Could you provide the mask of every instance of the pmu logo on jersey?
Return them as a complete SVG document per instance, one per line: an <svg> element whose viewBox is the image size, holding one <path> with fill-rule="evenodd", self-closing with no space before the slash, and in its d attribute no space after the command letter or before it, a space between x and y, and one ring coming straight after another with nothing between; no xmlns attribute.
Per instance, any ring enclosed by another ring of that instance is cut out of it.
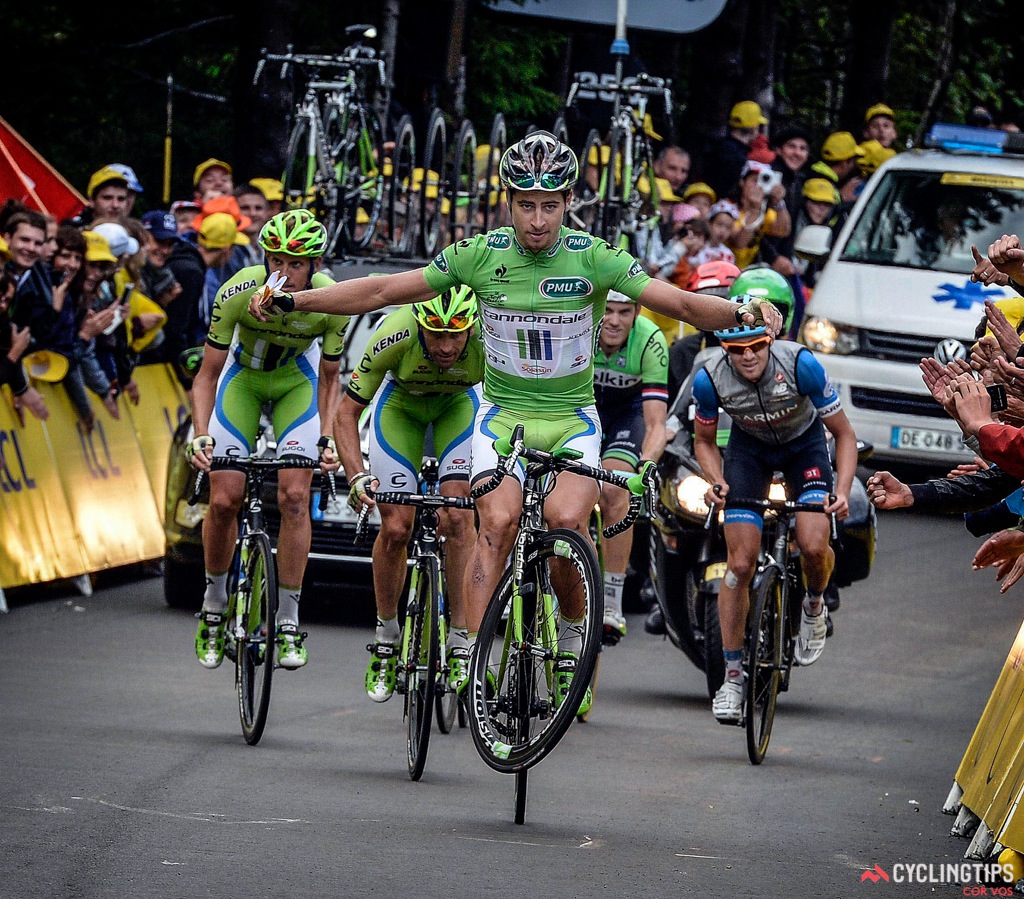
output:
<svg viewBox="0 0 1024 899"><path fill-rule="evenodd" d="M573 252L579 252L584 251L593 245L593 236L585 234L569 234L564 238L563 243L566 250Z"/></svg>
<svg viewBox="0 0 1024 899"><path fill-rule="evenodd" d="M637 276L643 272L643 268L640 262L636 262L628 269L627 276L630 278Z"/></svg>
<svg viewBox="0 0 1024 899"><path fill-rule="evenodd" d="M489 249L505 250L511 247L511 238L508 233L494 233L488 236L487 247Z"/></svg>
<svg viewBox="0 0 1024 899"><path fill-rule="evenodd" d="M593 293L593 285L588 279L580 277L554 277L544 279L540 282L539 291L545 298L553 299L576 298L584 298Z"/></svg>
<svg viewBox="0 0 1024 899"><path fill-rule="evenodd" d="M448 265L443 253L443 252L436 255L433 261L435 265L441 272L446 273L450 272L449 271Z"/></svg>

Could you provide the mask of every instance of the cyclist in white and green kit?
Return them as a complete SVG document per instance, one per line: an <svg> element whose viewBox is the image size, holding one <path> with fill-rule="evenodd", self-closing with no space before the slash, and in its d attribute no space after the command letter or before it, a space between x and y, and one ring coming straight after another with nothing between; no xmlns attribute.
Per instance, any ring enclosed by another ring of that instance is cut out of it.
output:
<svg viewBox="0 0 1024 899"><path fill-rule="evenodd" d="M247 311L252 294L272 275L285 278L284 286L299 289L328 285L333 279L319 271L326 243L325 229L308 210L292 210L272 217L260 232L259 242L266 254L266 263L242 269L222 286L216 297L201 367L194 382L192 399L194 434L186 453L196 468L208 472L215 449L217 455L245 458L255 451L262 407L270 403L278 457L320 458L325 470L339 468L332 429L340 393L339 367L348 321L345 315L303 312L255 318ZM237 470L210 471L210 503L202 530L207 584L194 648L202 666L217 668L224 657L228 575L237 536L237 515L243 500L245 475ZM298 609L311 538L310 505L311 469L282 469L278 476L278 497L281 519L277 550L279 585L277 663L288 670L304 666L309 658L298 625Z"/></svg>
<svg viewBox="0 0 1024 899"><path fill-rule="evenodd" d="M439 490L444 495L469 497L470 443L484 369L483 343L475 328L477 304L469 288L450 289L435 299L390 313L378 325L356 370L352 374L335 420L340 454L350 485L350 506L375 505L367 488L382 485L388 491L416 492L428 427L432 428L434 452L438 460ZM378 703L388 700L395 690L399 635L398 608L406 578L407 551L415 520L415 507L381 504L381 527L373 547L373 576L378 622L364 683L369 697ZM451 613L451 682L458 690L467 680L469 653L461 582L475 535L472 510L441 509L440 532L446 536L446 570ZM359 418L372 401L368 472L363 470L359 433Z"/></svg>
<svg viewBox="0 0 1024 899"><path fill-rule="evenodd" d="M573 150L545 131L535 131L507 149L498 168L507 196L512 225L447 246L427 267L387 277L357 279L292 296L269 288L250 302L254 315L294 309L351 314L398 304L420 303L461 284L472 288L478 300L486 358L482 400L473 437L471 484L488 480L495 467L494 439L509 435L516 422L525 423L527 444L546 451L565 446L581 450L584 463L599 465L600 426L594 403L593 381L595 342L608 291L614 289L656 311L709 330L744 323L765 322L773 334L781 327L781 315L769 304L756 299L739 307L721 298L694 294L646 276L639 261L587 233L567 229L562 223L580 170ZM521 481L507 476L498 488L477 500L478 532L465 580L467 623L471 645L513 544L522 502ZM589 516L598 497L597 483L590 479L566 472L545 504L549 527L570 527L587 536ZM572 677L574 648L567 644L558 663L566 682ZM568 619L577 613L569 596L559 597L561 610Z"/></svg>

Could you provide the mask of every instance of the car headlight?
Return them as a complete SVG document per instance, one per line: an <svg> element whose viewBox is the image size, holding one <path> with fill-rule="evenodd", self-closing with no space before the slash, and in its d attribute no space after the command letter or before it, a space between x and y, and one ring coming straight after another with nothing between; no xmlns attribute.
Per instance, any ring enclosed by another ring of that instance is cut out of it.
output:
<svg viewBox="0 0 1024 899"><path fill-rule="evenodd" d="M801 340L809 348L814 351L829 354L848 355L860 350L858 330L854 327L816 316L807 316L801 330Z"/></svg>
<svg viewBox="0 0 1024 899"><path fill-rule="evenodd" d="M703 520L707 516L708 508L705 498L707 491L711 485L704 478L697 475L692 474L685 477L675 485L675 495L681 511L697 519Z"/></svg>

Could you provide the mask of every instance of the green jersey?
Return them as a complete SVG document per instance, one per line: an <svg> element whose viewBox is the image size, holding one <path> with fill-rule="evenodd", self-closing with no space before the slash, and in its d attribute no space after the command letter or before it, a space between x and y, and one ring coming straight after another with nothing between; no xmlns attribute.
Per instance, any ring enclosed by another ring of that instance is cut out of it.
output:
<svg viewBox="0 0 1024 899"><path fill-rule="evenodd" d="M347 389L349 395L363 405L369 404L388 375L403 391L415 396L432 397L464 392L482 381L484 368L484 347L476 327L470 335L464 352L452 366L444 370L428 358L419 335L419 330L412 306L404 306L381 320L369 341L360 363L352 374Z"/></svg>
<svg viewBox="0 0 1024 899"><path fill-rule="evenodd" d="M667 379L668 375L668 346L659 325L639 315L630 331L625 345L608 356L598 347L595 364L595 391L598 408L602 410L632 405L639 401L652 400L668 401Z"/></svg>
<svg viewBox="0 0 1024 899"><path fill-rule="evenodd" d="M525 412L538 410L559 414L594 404L594 362L596 338L610 288L636 299L651 280L638 261L628 254L587 233L562 227L557 241L550 250L535 254L526 250L517 241L512 228L500 228L448 246L426 267L425 274L429 287L440 292L461 284L468 285L477 296L486 352L484 397L502 408Z"/></svg>
<svg viewBox="0 0 1024 899"><path fill-rule="evenodd" d="M318 313L293 312L283 316L269 316L265 322L259 321L248 312L248 305L253 292L266 282L266 268L260 265L244 268L222 285L215 300L207 342L214 348L228 350L234 341L237 327L237 344L234 351L235 358L243 367L264 371L275 370L304 354L318 338L323 337L322 357L332 362L341 358L349 316ZM312 276L311 286L315 288L330 285L334 281L326 274L318 272Z"/></svg>

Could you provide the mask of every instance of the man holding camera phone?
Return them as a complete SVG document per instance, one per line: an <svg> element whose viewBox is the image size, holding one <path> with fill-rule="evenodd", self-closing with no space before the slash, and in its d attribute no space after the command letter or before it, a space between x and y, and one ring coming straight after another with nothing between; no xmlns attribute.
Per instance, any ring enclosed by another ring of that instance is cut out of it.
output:
<svg viewBox="0 0 1024 899"><path fill-rule="evenodd" d="M791 218L785 203L786 190L782 182L781 173L773 169L769 164L748 160L741 171L740 180L740 213L727 244L735 252L736 264L742 270L757 260L762 237L766 236L783 238L789 235L792 227Z"/></svg>

